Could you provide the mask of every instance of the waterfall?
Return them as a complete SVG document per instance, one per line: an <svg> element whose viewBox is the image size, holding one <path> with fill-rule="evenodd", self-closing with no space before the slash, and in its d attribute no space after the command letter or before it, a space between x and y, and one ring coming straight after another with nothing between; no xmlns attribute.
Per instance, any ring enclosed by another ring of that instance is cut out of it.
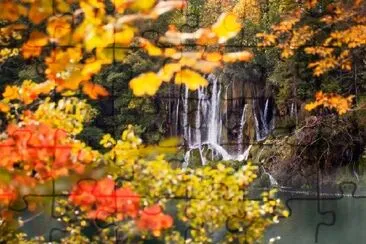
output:
<svg viewBox="0 0 366 244"><path fill-rule="evenodd" d="M218 84L218 80L213 74L209 74L208 80L212 82L212 89L210 105L210 110L208 123L209 121L208 128L208 134L207 143L212 144L217 144L219 141L222 122L219 116L220 110L220 98L221 88Z"/></svg>
<svg viewBox="0 0 366 244"><path fill-rule="evenodd" d="M214 160L220 159L225 160L235 160L242 161L248 159L252 145L245 147L244 136L244 129L246 127L249 104L239 100L239 103L236 101L234 106L239 106L241 110L240 117L235 114L230 116L237 116L236 124L232 127L237 129L237 133L228 135L230 129L223 122L224 117L228 121L227 110L223 111L220 109L226 106L229 99L221 98L227 96L227 89L222 90L222 85L214 74L210 74L207 78L210 85L206 88L200 88L194 93L190 94L186 86L182 91L182 102L177 101L176 114L176 124L181 117L180 125L182 125L181 130L177 130L178 136L181 135L184 137L186 148L183 167L188 167L189 162L194 154L197 159L199 157L202 164L206 163L208 155L207 151L212 153L209 159ZM270 102L267 97L262 108L257 100L253 100L252 110L250 112L254 117L256 140L260 141L266 138L272 129L274 124L273 117L271 119ZM226 146L233 142L237 143L234 147ZM231 117L231 123L236 123ZM226 90L225 96L221 96ZM245 99L240 97L238 99Z"/></svg>
<svg viewBox="0 0 366 244"><path fill-rule="evenodd" d="M239 133L237 140L238 148L238 154L240 154L244 147L243 144L243 137L244 131L243 133L245 123L246 121L246 112L248 104L245 104L243 110L240 122Z"/></svg>
<svg viewBox="0 0 366 244"><path fill-rule="evenodd" d="M190 142L190 131L188 117L189 94L188 88L186 85L185 90L184 96L183 111L183 136L186 141L188 149L191 145Z"/></svg>
<svg viewBox="0 0 366 244"><path fill-rule="evenodd" d="M267 98L265 103L264 114L264 120L267 121L268 117L268 109L269 99Z"/></svg>
<svg viewBox="0 0 366 244"><path fill-rule="evenodd" d="M184 157L183 168L187 168L189 164L191 156L191 154L193 151L193 150L197 149L199 153L201 164L204 165L206 164L206 160L203 155L202 150L202 148L199 144L198 146L194 146L188 149L185 153Z"/></svg>
<svg viewBox="0 0 366 244"><path fill-rule="evenodd" d="M195 126L193 129L195 137L194 145L200 145L201 143L201 104L205 94L204 95L203 88L199 88L197 92L197 99L198 97L197 103L197 107L195 119Z"/></svg>
<svg viewBox="0 0 366 244"><path fill-rule="evenodd" d="M177 134L178 133L179 123L179 109L180 101L178 98L175 112L175 122L174 126L175 128L174 132Z"/></svg>
<svg viewBox="0 0 366 244"><path fill-rule="evenodd" d="M295 114L295 108L294 104L295 106L294 102L291 103L290 115L292 118Z"/></svg>
<svg viewBox="0 0 366 244"><path fill-rule="evenodd" d="M267 137L271 131L274 127L274 121L273 117L270 121L268 121L269 111L268 109L269 105L269 99L267 98L265 103L264 110L263 112L261 108L260 109L259 103L254 100L253 101L253 107L258 106L259 114L259 119L256 114L255 112L254 115L256 129L256 140L258 141L262 141L267 138Z"/></svg>
<svg viewBox="0 0 366 244"><path fill-rule="evenodd" d="M278 183L271 174L267 172L263 166L261 166L263 173L263 174L267 175L270 183L271 188L272 186L276 186L280 185Z"/></svg>
<svg viewBox="0 0 366 244"><path fill-rule="evenodd" d="M245 150L243 154L238 154L236 158L234 159L239 161L248 160L249 154L252 147L252 145L249 145L247 149Z"/></svg>
<svg viewBox="0 0 366 244"><path fill-rule="evenodd" d="M297 125L298 121L298 113L297 106L296 102L293 101L291 104L290 114L290 118L294 118Z"/></svg>

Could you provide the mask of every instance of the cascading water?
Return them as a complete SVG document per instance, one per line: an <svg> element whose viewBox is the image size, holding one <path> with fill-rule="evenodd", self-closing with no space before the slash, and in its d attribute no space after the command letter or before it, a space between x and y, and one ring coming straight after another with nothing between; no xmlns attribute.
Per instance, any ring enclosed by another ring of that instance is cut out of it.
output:
<svg viewBox="0 0 366 244"><path fill-rule="evenodd" d="M201 143L201 128L200 130L201 124L201 103L204 96L203 89L204 88L200 88L199 87L198 92L197 109L195 117L194 135L195 135L194 145L200 145Z"/></svg>
<svg viewBox="0 0 366 244"><path fill-rule="evenodd" d="M220 115L220 98L221 88L216 77L212 74L211 73L208 77L208 81L212 83L212 90L211 97L209 114L208 119L208 135L207 142L205 143L212 144L216 144L219 142L220 136L220 127L222 123L220 122L222 122L219 115Z"/></svg>
<svg viewBox="0 0 366 244"><path fill-rule="evenodd" d="M253 103L256 106L258 106L259 116L260 117L254 116L256 129L256 139L257 141L261 141L265 139L273 128L274 126L274 121L273 117L269 122L268 114L269 116L269 108L268 110L269 104L269 99L267 98L265 103L264 110L263 112L257 101L254 100Z"/></svg>
<svg viewBox="0 0 366 244"><path fill-rule="evenodd" d="M183 167L188 167L194 151L198 151L198 155L202 164L205 164L208 159L237 160L247 160L251 149L251 145L246 146L250 141L245 142L244 133L244 128L249 127L247 115L252 114L255 123L250 126L255 126L256 140L259 141L265 139L273 128L273 119L268 116L273 113L270 110L269 99L265 100L264 108L260 106L258 102L253 99L251 108L253 109L249 110L250 104L242 102L240 118L236 122L237 133L235 138L229 138L228 135L221 133L229 133L223 122L224 116L222 108L227 100L221 98L227 96L227 90L222 90L222 85L214 74L210 74L207 78L210 85L206 88L200 88L195 92L190 93L187 87L183 87L182 102L176 102L175 116L177 121L181 117L181 128L178 132L178 136L183 134L186 147L186 152ZM236 143L235 148L226 147L227 142L222 141L225 139ZM211 152L211 157L209 157L207 152ZM181 103L182 109L178 109Z"/></svg>
<svg viewBox="0 0 366 244"><path fill-rule="evenodd" d="M243 150L244 147L243 142L243 137L244 131L243 133L245 122L246 124L246 112L248 105L249 104L245 104L243 110L240 122L239 133L237 140L238 150L238 154L240 154Z"/></svg>
<svg viewBox="0 0 366 244"><path fill-rule="evenodd" d="M298 122L298 111L297 107L296 102L293 101L291 104L290 115L290 117L295 119L296 125Z"/></svg>
<svg viewBox="0 0 366 244"><path fill-rule="evenodd" d="M267 176L269 180L270 185L271 187L275 186L278 186L279 185L278 183L271 174L267 172L263 166L261 166L261 168L263 172L263 174Z"/></svg>
<svg viewBox="0 0 366 244"><path fill-rule="evenodd" d="M183 102L183 136L186 141L189 146L190 144L190 129L188 119L188 112L189 98L189 94L188 87L185 87L184 97Z"/></svg>

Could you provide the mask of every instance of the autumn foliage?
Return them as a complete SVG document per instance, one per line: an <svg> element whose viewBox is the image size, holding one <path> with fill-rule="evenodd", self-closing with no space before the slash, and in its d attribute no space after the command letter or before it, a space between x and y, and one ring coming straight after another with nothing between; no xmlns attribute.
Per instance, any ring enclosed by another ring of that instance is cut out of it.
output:
<svg viewBox="0 0 366 244"><path fill-rule="evenodd" d="M270 33L261 33L256 35L262 40L261 46L278 46L281 50L281 57L285 59L293 57L296 51L301 51L316 58L307 65L312 69L315 76L319 76L337 68L347 71L351 70L352 66L353 53L358 49L366 46L366 19L364 15L365 2L363 0L345 1L338 1L330 3L316 0L305 0L299 8L296 8L280 22L272 26Z"/></svg>
<svg viewBox="0 0 366 244"><path fill-rule="evenodd" d="M353 100L354 96L352 95L351 95L347 97L343 97L337 94L332 93L328 94L321 91L320 91L316 93L315 97L316 101L309 103L304 108L309 111L316 109L318 107L322 106L325 108L334 109L338 112L337 113L341 115L346 113L350 108L352 105Z"/></svg>
<svg viewBox="0 0 366 244"><path fill-rule="evenodd" d="M160 69L140 74L130 80L129 86L135 96L151 96L156 94L163 83L173 83L194 90L209 85L204 75L222 67L227 63L248 62L253 59L253 52L246 50L229 51L223 46L243 29L242 13L244 4L225 12L210 26L201 27L191 32L183 32L173 25L155 41L143 37L137 22L143 20L155 20L165 13L177 10L184 11L188 3L183 0L164 1L160 0L117 0L111 1L89 0L5 0L0 2L1 35L0 62L4 62L15 56L27 61L40 63L42 80L21 80L5 86L0 103L4 131L0 136L0 206L6 210L25 194L41 194L50 183L63 183L67 188L60 196L64 198L52 203L68 234L62 241L66 243L85 243L90 240L81 231L94 221L100 221L126 232L126 238L133 241L152 237L161 237L169 243L180 243L187 241L194 243L212 242L211 234L224 226L237 230L226 235L227 242L253 243L261 238L266 227L278 221L279 216L288 216L288 212L283 209L279 200L274 199L273 191L265 192L259 201L248 200L248 188L256 178L257 167L249 163L237 169L220 164L213 167L186 170L172 167L166 156L177 152L179 139L175 138L163 140L157 145L145 146L130 124L118 137L106 133L100 141L103 150L95 150L76 137L83 131L85 123L92 121L97 112L88 104L89 99L96 100L108 96L111 92L93 79L107 66L123 61L129 51L138 48L150 56L165 61ZM295 16L273 28L274 34L262 36L268 45L280 41L279 35L286 34L292 37L280 45L286 58L291 55L293 44L300 45L313 36L314 30L305 26L293 30L302 13L296 13ZM336 12L337 19L323 19L335 23L351 19L360 23L359 29L349 29L344 33L333 33L327 43L339 42L351 49L364 44L362 37L357 39L353 31L363 30L364 19L355 15L349 16ZM174 198L188 200L177 205L177 217L190 229L191 240L186 240L174 228L173 216L163 213L169 200ZM322 95L312 107L323 105L336 108L341 114L348 109L351 100L333 96ZM115 242L113 228L107 229L95 237L99 243ZM341 66L348 67L349 54L345 52L336 57ZM321 49L307 51L322 56ZM339 38L344 34L348 34L351 40ZM29 204L28 209L33 211L38 208ZM95 180L74 180L89 177ZM258 18L258 12L254 12L252 18ZM3 219L9 211L1 212ZM186 48L193 43L195 48ZM325 56L330 55L328 51L324 50ZM315 63L316 69L322 66Z"/></svg>
<svg viewBox="0 0 366 244"><path fill-rule="evenodd" d="M157 204L141 209L140 203L141 197L129 187L116 187L115 181L109 178L105 178L96 182L84 180L79 182L73 189L70 194L69 198L71 202L85 211L87 211L87 218L93 219L106 220L106 218L113 216L115 218L120 221L129 218L133 219L135 221L138 228L143 231L152 231L153 235L159 236L161 231L161 230L169 228L173 225L173 220L171 216L163 214L161 206Z"/></svg>
<svg viewBox="0 0 366 244"><path fill-rule="evenodd" d="M81 174L87 164L91 163L96 157L95 153L83 149L79 142L71 140L65 131L53 128L46 124L39 124L28 124L21 126L9 124L5 133L6 138L0 141L1 152L0 153L0 163L1 167L6 169L14 174L15 180L20 179L23 181L36 183L58 178L58 177L68 175L70 170Z"/></svg>
<svg viewBox="0 0 366 244"><path fill-rule="evenodd" d="M203 46L201 50L194 52L185 52L182 45L193 40L202 45L211 44L222 44L237 34L242 27L237 16L233 13L223 13L215 24L210 28L202 28L193 33L180 33L173 25L159 41L172 46L168 48L159 48L145 38L139 37L137 29L133 27L134 20L143 19L155 19L160 15L174 9L183 9L186 5L186 1L113 1L115 9L114 15L107 14L105 2L101 1L83 0L79 2L79 9L71 14L71 5L77 1L58 0L54 9L49 1L30 1L30 7L26 8L26 1L16 4L11 1L4 1L0 6L6 13L1 13L0 18L9 21L9 29L20 17L26 17L37 26L46 21L46 32L36 30L31 32L21 48L22 55L26 59L42 56L47 67L45 72L48 82L54 83L58 92L68 90L75 91L82 87L82 92L94 99L108 95L108 93L101 85L91 83L92 76L100 71L103 65L107 65L113 62L123 60L127 49L136 41L149 55L171 60L157 73L143 74L131 81L130 86L136 96L155 94L163 81L168 82L175 76L175 84L186 84L191 89L196 89L200 86L207 86L207 82L198 72L209 73L226 62L245 61L250 61L252 57L251 53L247 51L228 53L217 51L208 52ZM50 46L56 47L46 55L41 55L44 49ZM137 13L119 15L128 10L132 10ZM25 26L18 26L17 31L23 33ZM82 21L77 21L81 15L85 16Z"/></svg>
<svg viewBox="0 0 366 244"><path fill-rule="evenodd" d="M126 187L117 188L114 181L108 177L95 182L89 182L85 180L78 183L71 192L69 197L72 202L88 212L88 218L105 220L108 216L115 215L121 220L127 217L137 218L140 205L140 196L132 191L130 188Z"/></svg>
<svg viewBox="0 0 366 244"><path fill-rule="evenodd" d="M366 19L364 15L365 11L365 1L361 0L347 1L328 1L308 0L302 2L299 7L292 10L278 23L271 26L271 30L267 33L260 33L256 36L261 39L260 46L277 46L281 51L281 58L286 59L290 59L299 54L307 56L309 60L307 66L316 78L338 69L344 72L352 71L352 67L353 61L366 45ZM316 101L307 104L305 110L312 110L322 105L327 108L334 109L341 115L346 113L352 107L352 95L344 99L341 95L333 94L325 94L320 91L316 94Z"/></svg>

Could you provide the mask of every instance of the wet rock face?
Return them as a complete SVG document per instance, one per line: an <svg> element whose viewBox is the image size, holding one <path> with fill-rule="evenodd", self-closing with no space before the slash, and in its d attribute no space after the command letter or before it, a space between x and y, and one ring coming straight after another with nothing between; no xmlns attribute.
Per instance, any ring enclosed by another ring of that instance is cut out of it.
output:
<svg viewBox="0 0 366 244"><path fill-rule="evenodd" d="M162 104L160 108L165 109L166 121L164 130L167 132L166 136L180 136L184 138L185 148L191 149L210 144L212 148L220 154L224 153L234 156L244 153L248 146L257 140L266 137L270 132L274 125L273 100L269 97L269 93L266 89L264 77L259 67L252 65L237 64L227 67L221 72L214 74L210 74L206 78L209 82L208 87L199 89L196 91L189 91L183 86L179 88L176 86L167 87L164 92L163 96L169 99L162 99Z"/></svg>
<svg viewBox="0 0 366 244"><path fill-rule="evenodd" d="M273 141L272 146L265 150L260 160L264 163L267 170L278 182L282 186L299 188L304 186L311 187L315 187L318 183L318 173L320 176L319 180L321 185L329 185L336 182L337 173L340 169L347 168L352 171L352 174L357 173L357 163L362 153L365 143L365 134L353 120L352 118L340 118L333 114L324 116L312 116L308 118L292 136L282 138Z"/></svg>

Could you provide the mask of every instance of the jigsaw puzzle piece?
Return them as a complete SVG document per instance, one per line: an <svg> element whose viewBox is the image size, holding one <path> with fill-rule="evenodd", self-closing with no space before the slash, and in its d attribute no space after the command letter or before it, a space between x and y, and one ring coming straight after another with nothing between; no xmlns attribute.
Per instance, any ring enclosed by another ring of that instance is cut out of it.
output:
<svg viewBox="0 0 366 244"><path fill-rule="evenodd" d="M62 228L62 224L58 221L55 215L54 208L55 202L59 197L65 198L65 195L58 194L52 193L28 194L23 197L22 200L26 206L20 214L21 215L18 219L20 225L20 229L24 231L29 237L42 236L48 238L47 234L49 234L55 228Z"/></svg>
<svg viewBox="0 0 366 244"><path fill-rule="evenodd" d="M335 193L335 199L330 201L322 202L322 203L326 209L331 209L335 214L335 221L331 228L322 228L319 232L319 243L357 243L365 238L366 238L366 233L360 230L359 228L365 225L366 211L364 211L364 206L366 198L366 195L364 191L364 186L359 186L353 182L343 182L339 184L339 192Z"/></svg>
<svg viewBox="0 0 366 244"><path fill-rule="evenodd" d="M307 196L302 196L298 197L291 197L286 200L286 205L290 213L289 217L281 220L279 224L270 226L266 232L266 243L271 239L280 236L280 241L286 243L321 243L330 243L328 242L324 242L323 235L319 234L326 230L331 229L336 221L336 216L334 211L324 211L326 204L333 202L336 198L322 198Z"/></svg>

